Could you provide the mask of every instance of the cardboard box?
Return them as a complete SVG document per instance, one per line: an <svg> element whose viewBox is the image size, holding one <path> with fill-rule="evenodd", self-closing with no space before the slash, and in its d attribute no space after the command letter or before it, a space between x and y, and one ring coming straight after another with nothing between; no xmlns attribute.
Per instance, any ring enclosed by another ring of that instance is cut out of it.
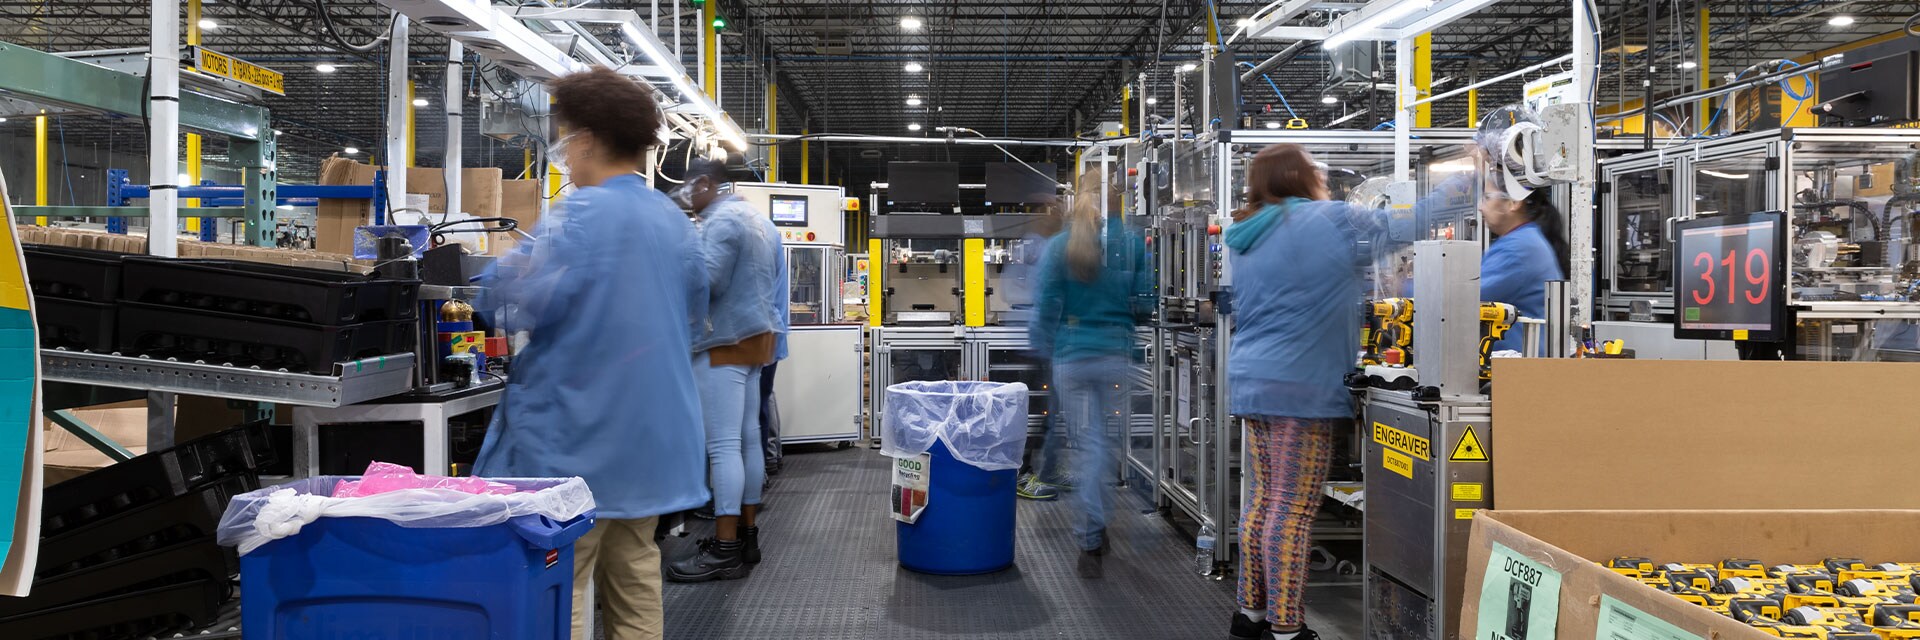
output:
<svg viewBox="0 0 1920 640"><path fill-rule="evenodd" d="M1491 569L1498 585L1505 577L1499 568L1490 567L1496 543L1559 574L1557 634L1529 628L1527 637L1611 640L1679 640L1651 629L1663 623L1701 640L1759 640L1774 637L1602 567L1598 562L1621 556L1649 557L1656 562L1715 562L1730 558L1752 558L1769 565L1788 563L1816 563L1828 557L1857 557L1869 562L1920 561L1920 540L1909 534L1920 528L1920 510L1750 510L1746 511L1500 511L1479 513L1474 521L1466 565L1466 589L1460 637L1481 640L1504 637L1504 630L1478 628L1482 607L1513 607L1510 601L1483 602L1482 587ZM1620 614L1637 616L1638 633L1624 631ZM1544 604L1536 595L1531 606Z"/></svg>
<svg viewBox="0 0 1920 640"><path fill-rule="evenodd" d="M321 251L351 255L353 228L371 223L371 202L366 200L321 199L317 208L316 247ZM477 217L499 217L502 198L502 171L497 168L470 168L462 170L462 210ZM345 158L332 157L322 162L318 184L323 185L372 185L380 168ZM444 213L446 205L446 188L443 168L407 168L407 189L410 194L423 194L427 196L426 213Z"/></svg>
<svg viewBox="0 0 1920 640"><path fill-rule="evenodd" d="M1910 363L1496 359L1491 443L1497 510L1633 509L1920 509L1920 491L1877 490L1911 484L1911 465L1874 460L1879 455L1911 456L1920 450L1920 406L1891 399L1887 390L1920 388L1920 368ZM1834 475L1846 468L1844 482Z"/></svg>
<svg viewBox="0 0 1920 640"><path fill-rule="evenodd" d="M499 216L511 218L517 222L519 230L532 235L540 219L543 191L542 180L507 180L502 182L502 191ZM521 238L515 234L496 234L492 248L493 255L504 255L520 242Z"/></svg>
<svg viewBox="0 0 1920 640"><path fill-rule="evenodd" d="M44 477L46 485L52 485L112 464L113 460L62 427L47 421L44 436ZM136 401L71 410L76 417L135 455L146 453L147 431L145 402Z"/></svg>

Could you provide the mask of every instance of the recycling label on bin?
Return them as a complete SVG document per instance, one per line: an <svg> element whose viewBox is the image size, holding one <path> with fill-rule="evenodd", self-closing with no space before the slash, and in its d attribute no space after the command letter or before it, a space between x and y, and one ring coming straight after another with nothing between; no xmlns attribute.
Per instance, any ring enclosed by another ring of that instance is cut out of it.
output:
<svg viewBox="0 0 1920 640"><path fill-rule="evenodd" d="M914 524L926 507L929 485L930 454L922 454L912 457L896 459L892 479L892 515L897 521Z"/></svg>

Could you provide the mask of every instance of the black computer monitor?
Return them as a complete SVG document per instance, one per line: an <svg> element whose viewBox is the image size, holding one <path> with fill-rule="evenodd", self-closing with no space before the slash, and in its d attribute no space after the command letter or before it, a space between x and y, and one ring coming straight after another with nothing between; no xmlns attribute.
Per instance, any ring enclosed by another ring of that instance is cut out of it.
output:
<svg viewBox="0 0 1920 640"><path fill-rule="evenodd" d="M995 162L985 164L985 202L990 205L1045 204L1053 201L1058 193L1057 170L1053 163L1037 163Z"/></svg>
<svg viewBox="0 0 1920 640"><path fill-rule="evenodd" d="M1759 212L1698 218L1677 222L1673 246L1675 282L1674 291L1675 336L1679 338L1778 342L1790 338L1785 301L1788 285L1785 269L1785 215L1780 212Z"/></svg>
<svg viewBox="0 0 1920 640"><path fill-rule="evenodd" d="M807 206L808 202L807 196L782 195L771 195L769 208L772 221L779 226L807 226L809 218Z"/></svg>
<svg viewBox="0 0 1920 640"><path fill-rule="evenodd" d="M958 164L951 162L889 162L888 167L888 183L886 197L889 202L903 203L946 204L959 202L959 187Z"/></svg>

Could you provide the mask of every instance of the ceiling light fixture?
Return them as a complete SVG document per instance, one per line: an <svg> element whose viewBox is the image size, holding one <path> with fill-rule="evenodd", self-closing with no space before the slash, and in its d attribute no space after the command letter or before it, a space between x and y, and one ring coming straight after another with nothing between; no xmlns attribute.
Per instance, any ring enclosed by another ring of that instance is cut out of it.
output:
<svg viewBox="0 0 1920 640"><path fill-rule="evenodd" d="M360 153L360 149L353 147L347 147L343 150L346 155L357 155Z"/></svg>
<svg viewBox="0 0 1920 640"><path fill-rule="evenodd" d="M284 135L283 131L278 129L274 129L273 132L276 136Z"/></svg>
<svg viewBox="0 0 1920 640"><path fill-rule="evenodd" d="M323 73L334 73L338 68L334 65L329 63L319 63L314 68L316 72Z"/></svg>
<svg viewBox="0 0 1920 640"><path fill-rule="evenodd" d="M903 30L913 31L920 29L923 25L922 21L918 17L906 16L901 19L900 25Z"/></svg>
<svg viewBox="0 0 1920 640"><path fill-rule="evenodd" d="M1182 64L1179 68L1179 72L1189 72L1194 71L1198 66L1194 63L1189 62L1189 63Z"/></svg>
<svg viewBox="0 0 1920 640"><path fill-rule="evenodd" d="M1696 62L1688 60L1689 61L1682 61L1678 66L1680 69L1689 70L1697 68L1698 66Z"/></svg>
<svg viewBox="0 0 1920 640"><path fill-rule="evenodd" d="M1831 18L1827 21L1828 26L1841 27L1849 26L1855 23L1855 19L1851 16L1847 15L1839 15Z"/></svg>
<svg viewBox="0 0 1920 640"><path fill-rule="evenodd" d="M1157 98L1153 97L1149 97L1145 99L1145 104L1149 105L1153 105L1157 104Z"/></svg>
<svg viewBox="0 0 1920 640"><path fill-rule="evenodd" d="M416 98L412 100L412 105L416 107L425 107L429 105L429 101L424 98Z"/></svg>
<svg viewBox="0 0 1920 640"><path fill-rule="evenodd" d="M1281 123L1277 121L1269 121L1264 124L1267 129L1277 129L1281 128Z"/></svg>
<svg viewBox="0 0 1920 640"><path fill-rule="evenodd" d="M3 123L7 122L7 118L1 117L0 118L0 123Z"/></svg>
<svg viewBox="0 0 1920 640"><path fill-rule="evenodd" d="M1322 49L1334 49L1354 39L1364 32L1376 30L1391 22L1431 6L1433 0L1401 0L1400 2L1372 14L1331 34L1322 41ZM1356 15L1351 13L1346 16Z"/></svg>
<svg viewBox="0 0 1920 640"><path fill-rule="evenodd" d="M922 104L922 100L918 96L910 95L906 100L906 104L909 106L919 106Z"/></svg>
<svg viewBox="0 0 1920 640"><path fill-rule="evenodd" d="M923 71L924 68L922 64L917 62L909 62L904 65L904 71L911 73L915 73Z"/></svg>
<svg viewBox="0 0 1920 640"><path fill-rule="evenodd" d="M211 19L202 18L197 22L197 26L202 30L213 30L218 28L219 26L217 22Z"/></svg>
<svg viewBox="0 0 1920 640"><path fill-rule="evenodd" d="M1256 21L1250 17L1248 18L1242 18L1236 21L1236 26L1241 29L1249 29L1256 25Z"/></svg>
<svg viewBox="0 0 1920 640"><path fill-rule="evenodd" d="M910 131L920 131L923 127L917 123L911 123L906 127Z"/></svg>
<svg viewBox="0 0 1920 640"><path fill-rule="evenodd" d="M1323 95L1320 101L1324 104L1336 104L1340 101L1336 96L1329 94Z"/></svg>

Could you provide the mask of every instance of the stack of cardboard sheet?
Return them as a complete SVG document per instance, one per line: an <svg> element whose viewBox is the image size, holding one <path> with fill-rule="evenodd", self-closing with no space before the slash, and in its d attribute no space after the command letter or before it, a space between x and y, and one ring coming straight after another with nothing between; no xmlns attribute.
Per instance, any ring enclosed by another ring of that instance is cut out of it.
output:
<svg viewBox="0 0 1920 640"><path fill-rule="evenodd" d="M178 257L236 260L339 271L370 272L372 261L356 261L346 254L306 250L202 242L183 238L178 240ZM23 243L70 247L136 254L146 254L148 240L142 235L115 234L92 230L16 225L16 234Z"/></svg>
<svg viewBox="0 0 1920 640"><path fill-rule="evenodd" d="M461 170L461 212L452 212L454 218L464 215L475 218L508 217L520 221L525 229L537 220L540 202L539 180L504 181L499 168L471 168ZM354 229L372 223L371 201L356 199L321 199L317 209L316 246L323 251L352 255ZM436 222L446 217L447 196L444 170L437 168L407 168L407 187L409 195L426 195L425 210L417 213L430 214ZM323 160L319 174L319 185L373 185L380 167L338 157ZM489 244L489 253L497 254L501 250ZM463 241L457 234L454 241Z"/></svg>

